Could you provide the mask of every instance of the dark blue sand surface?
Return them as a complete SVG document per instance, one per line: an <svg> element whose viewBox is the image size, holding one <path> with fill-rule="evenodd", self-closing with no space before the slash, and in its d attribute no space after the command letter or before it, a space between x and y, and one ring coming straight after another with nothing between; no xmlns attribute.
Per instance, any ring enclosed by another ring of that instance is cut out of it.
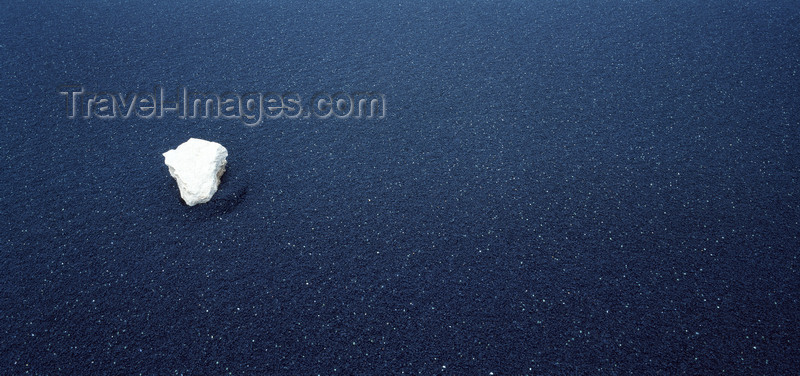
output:
<svg viewBox="0 0 800 376"><path fill-rule="evenodd" d="M344 2L337 5L206 1L197 3L33 2L0 4L0 87L3 97L0 146L0 374L317 374L636 375L795 374L800 366L800 282L798 258L800 227L800 5L797 1L543 2ZM156 86L214 91L379 92L387 96L385 119L276 119L251 128L236 120L188 119L67 119L60 85L83 85L87 91L147 91ZM191 137L217 141L229 148L229 168L214 199L209 204L185 207L160 155Z"/></svg>

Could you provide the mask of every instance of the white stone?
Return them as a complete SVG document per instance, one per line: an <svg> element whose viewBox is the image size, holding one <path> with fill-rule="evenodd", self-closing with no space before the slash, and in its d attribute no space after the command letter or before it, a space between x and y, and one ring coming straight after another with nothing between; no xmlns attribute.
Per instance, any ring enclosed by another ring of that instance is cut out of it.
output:
<svg viewBox="0 0 800 376"><path fill-rule="evenodd" d="M182 199L189 206L208 202L216 192L222 175L225 171L227 151L221 144L200 139L192 138L180 145L175 149L163 153L166 164L172 177L176 180Z"/></svg>

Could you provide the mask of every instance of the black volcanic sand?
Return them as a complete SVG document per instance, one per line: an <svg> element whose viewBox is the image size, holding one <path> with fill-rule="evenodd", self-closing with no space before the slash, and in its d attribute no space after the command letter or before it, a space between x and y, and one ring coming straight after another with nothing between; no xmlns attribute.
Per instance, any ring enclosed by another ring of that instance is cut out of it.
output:
<svg viewBox="0 0 800 376"><path fill-rule="evenodd" d="M156 374L533 375L789 375L800 369L799 193L800 142L800 5L795 1L496 3L446 1L431 3L347 1L335 5L218 3L16 2L0 6L0 86L5 98L0 125L0 159L5 167L0 194L0 375ZM270 119L252 128L238 120L161 118L68 119L62 85L80 85L88 92L129 93L165 87L172 96L182 87L205 92L296 92L306 100L317 91L385 93L385 119ZM160 155L192 137L219 142L229 150L228 169L212 202L185 207Z"/></svg>

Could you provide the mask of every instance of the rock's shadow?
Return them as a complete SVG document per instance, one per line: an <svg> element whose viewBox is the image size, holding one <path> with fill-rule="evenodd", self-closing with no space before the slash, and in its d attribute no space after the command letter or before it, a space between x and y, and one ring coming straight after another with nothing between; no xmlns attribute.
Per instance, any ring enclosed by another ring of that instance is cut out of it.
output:
<svg viewBox="0 0 800 376"><path fill-rule="evenodd" d="M249 190L249 186L244 177L237 174L236 168L229 163L222 177L217 191L209 202L189 207L179 197L179 200L189 213L199 219L225 215L234 211L245 199ZM178 186L174 184L176 191Z"/></svg>

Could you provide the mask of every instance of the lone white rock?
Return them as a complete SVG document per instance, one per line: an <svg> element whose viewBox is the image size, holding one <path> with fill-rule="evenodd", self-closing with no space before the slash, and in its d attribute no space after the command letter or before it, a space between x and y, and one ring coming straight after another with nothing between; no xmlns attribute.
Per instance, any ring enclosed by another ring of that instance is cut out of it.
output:
<svg viewBox="0 0 800 376"><path fill-rule="evenodd" d="M188 206L209 202L216 192L226 166L228 153L226 148L219 143L193 138L188 140L174 149L163 153L166 164L172 177L176 180L182 198Z"/></svg>

